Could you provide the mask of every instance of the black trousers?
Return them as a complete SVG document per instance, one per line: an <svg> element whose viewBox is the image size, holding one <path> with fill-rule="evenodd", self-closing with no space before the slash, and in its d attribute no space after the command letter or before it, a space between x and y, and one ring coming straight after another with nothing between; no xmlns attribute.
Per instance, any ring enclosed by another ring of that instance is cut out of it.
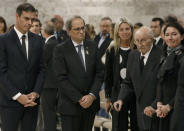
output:
<svg viewBox="0 0 184 131"><path fill-rule="evenodd" d="M49 88L47 89L43 89L41 99L41 105L43 113L44 127L44 131L56 131L57 117L56 113L57 101L57 89L55 88Z"/></svg>
<svg viewBox="0 0 184 131"><path fill-rule="evenodd" d="M130 127L131 131L139 131L138 125L137 122L136 105L136 100L134 95L132 95L131 99L129 99L125 102L124 103L120 112L118 112L114 110L112 110L112 130L115 131L128 131L128 125L129 123L128 118L130 118Z"/></svg>
<svg viewBox="0 0 184 131"><path fill-rule="evenodd" d="M2 131L17 131L19 126L20 126L20 131L35 131L37 123L38 107L39 106L35 106L35 107L4 107L0 107L0 112L2 123Z"/></svg>
<svg viewBox="0 0 184 131"><path fill-rule="evenodd" d="M61 114L61 123L62 131L92 131L92 129L94 121L95 115L97 113L93 112L89 111L90 110L86 110L81 112L80 112L78 116L64 115Z"/></svg>

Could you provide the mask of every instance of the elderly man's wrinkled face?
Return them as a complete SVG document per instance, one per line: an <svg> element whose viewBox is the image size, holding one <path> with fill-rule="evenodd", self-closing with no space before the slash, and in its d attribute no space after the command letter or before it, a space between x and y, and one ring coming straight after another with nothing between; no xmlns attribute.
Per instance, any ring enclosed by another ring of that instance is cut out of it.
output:
<svg viewBox="0 0 184 131"><path fill-rule="evenodd" d="M135 43L139 52L140 52L144 55L145 54L150 50L153 43L153 39L151 38L150 37L149 32L145 30L138 30L135 34Z"/></svg>

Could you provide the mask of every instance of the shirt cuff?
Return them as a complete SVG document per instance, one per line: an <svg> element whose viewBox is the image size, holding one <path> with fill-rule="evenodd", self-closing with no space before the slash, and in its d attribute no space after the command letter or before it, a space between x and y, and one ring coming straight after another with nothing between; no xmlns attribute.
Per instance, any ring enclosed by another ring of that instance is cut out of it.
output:
<svg viewBox="0 0 184 131"><path fill-rule="evenodd" d="M93 96L94 96L95 100L96 98L96 96L92 93L88 93Z"/></svg>
<svg viewBox="0 0 184 131"><path fill-rule="evenodd" d="M19 96L20 97L22 94L20 92L18 93L12 97L13 100L17 100Z"/></svg>

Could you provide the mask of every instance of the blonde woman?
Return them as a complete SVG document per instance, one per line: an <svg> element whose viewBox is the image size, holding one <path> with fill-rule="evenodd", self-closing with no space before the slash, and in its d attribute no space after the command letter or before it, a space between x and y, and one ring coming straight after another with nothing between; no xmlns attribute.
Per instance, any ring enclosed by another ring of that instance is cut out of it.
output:
<svg viewBox="0 0 184 131"><path fill-rule="evenodd" d="M112 110L112 121L113 131L128 131L128 115L130 118L130 125L131 131L138 131L136 113L136 107L135 96L133 93L131 99L127 100L124 106L120 112L116 112L112 107L113 103L118 100L117 99L121 86L123 83L126 76L126 71L128 55L133 48L133 28L132 24L128 22L126 18L122 18L115 24L114 33L114 41L112 41L106 53L105 68L105 94L107 99L106 104L106 112L109 112L111 108Z"/></svg>

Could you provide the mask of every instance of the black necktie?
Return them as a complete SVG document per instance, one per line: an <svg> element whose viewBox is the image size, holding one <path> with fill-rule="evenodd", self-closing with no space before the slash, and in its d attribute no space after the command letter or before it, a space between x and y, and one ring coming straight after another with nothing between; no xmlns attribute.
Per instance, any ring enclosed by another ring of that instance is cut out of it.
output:
<svg viewBox="0 0 184 131"><path fill-rule="evenodd" d="M140 58L140 69L141 73L142 73L144 66L144 58L146 57L142 56Z"/></svg>
<svg viewBox="0 0 184 131"><path fill-rule="evenodd" d="M85 69L85 67L84 61L81 50L82 45L78 45L77 47L78 49L78 54Z"/></svg>
<svg viewBox="0 0 184 131"><path fill-rule="evenodd" d="M23 52L27 59L27 54L25 41L26 37L24 34L22 37L22 48Z"/></svg>

